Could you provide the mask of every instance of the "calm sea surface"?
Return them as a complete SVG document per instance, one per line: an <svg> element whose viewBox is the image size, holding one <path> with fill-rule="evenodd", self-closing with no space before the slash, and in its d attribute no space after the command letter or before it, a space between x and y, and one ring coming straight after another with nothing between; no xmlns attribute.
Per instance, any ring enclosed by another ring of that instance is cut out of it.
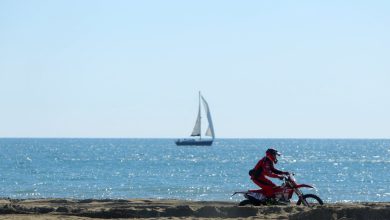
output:
<svg viewBox="0 0 390 220"><path fill-rule="evenodd" d="M317 194L327 202L346 201L390 201L390 140L338 140L328 139L324 140L308 139L217 139L212 147L177 147L171 139L0 139L0 197L21 198L38 198L57 197L78 198L167 198L197 200L241 200L241 196L230 197L234 191L257 188L248 177L248 172L264 154L267 148L273 146L283 154L276 168L294 172L299 183L314 184L317 188ZM275 183L279 184L282 182L274 178Z"/></svg>

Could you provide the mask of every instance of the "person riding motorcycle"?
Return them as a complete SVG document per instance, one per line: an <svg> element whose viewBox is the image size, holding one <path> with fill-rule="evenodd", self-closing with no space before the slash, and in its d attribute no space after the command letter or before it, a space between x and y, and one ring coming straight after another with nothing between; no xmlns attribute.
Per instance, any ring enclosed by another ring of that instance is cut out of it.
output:
<svg viewBox="0 0 390 220"><path fill-rule="evenodd" d="M276 150L272 148L271 148L266 151L266 156L259 160L255 167L251 170L249 172L250 177L251 175L251 180L257 185L263 189L263 191L264 195L268 198L270 198L274 197L274 190L278 186L276 185L265 176L269 176L268 177L283 179L283 175L289 175L289 172L287 172L281 171L275 168L274 169L274 164L276 164L278 160L277 161L277 156L280 156L280 153Z"/></svg>

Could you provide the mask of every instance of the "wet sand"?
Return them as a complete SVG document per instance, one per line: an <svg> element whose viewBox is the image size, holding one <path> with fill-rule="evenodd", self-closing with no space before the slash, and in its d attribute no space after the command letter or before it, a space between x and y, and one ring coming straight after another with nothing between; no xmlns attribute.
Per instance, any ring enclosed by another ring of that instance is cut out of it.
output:
<svg viewBox="0 0 390 220"><path fill-rule="evenodd" d="M154 219L221 219L225 218L238 219L306 219L327 220L332 219L336 220L369 219L390 219L390 203L345 203L327 204L323 206L311 208L293 205L277 206L252 206L238 207L236 202L198 202L178 200L156 200L140 199L118 200L111 199L103 200L88 199L84 200L66 199L29 199L25 200L7 199L0 199L0 219L12 219L17 220L25 219L38 220L67 219L71 220L80 219L112 219L131 218Z"/></svg>

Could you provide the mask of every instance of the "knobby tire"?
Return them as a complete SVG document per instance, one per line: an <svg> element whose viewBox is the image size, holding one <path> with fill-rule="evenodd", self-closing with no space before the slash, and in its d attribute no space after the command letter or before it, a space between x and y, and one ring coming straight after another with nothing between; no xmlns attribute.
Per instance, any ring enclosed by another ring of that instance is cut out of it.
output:
<svg viewBox="0 0 390 220"><path fill-rule="evenodd" d="M312 194L305 194L304 196L303 194L303 199L307 201L307 198L311 198L315 200L316 200L319 205L323 205L323 201L316 195ZM302 205L301 204L305 205L305 204L300 198L296 204L298 205Z"/></svg>

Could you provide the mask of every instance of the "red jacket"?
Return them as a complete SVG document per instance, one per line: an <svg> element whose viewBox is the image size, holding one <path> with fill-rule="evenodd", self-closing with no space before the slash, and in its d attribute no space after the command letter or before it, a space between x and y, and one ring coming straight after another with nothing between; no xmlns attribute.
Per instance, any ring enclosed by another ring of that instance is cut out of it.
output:
<svg viewBox="0 0 390 220"><path fill-rule="evenodd" d="M279 178L281 174L285 174L286 173L275 168L274 167L274 163L267 157L265 157L260 160L259 161L254 168L251 173L251 177L254 178L261 178L267 176L275 178Z"/></svg>

